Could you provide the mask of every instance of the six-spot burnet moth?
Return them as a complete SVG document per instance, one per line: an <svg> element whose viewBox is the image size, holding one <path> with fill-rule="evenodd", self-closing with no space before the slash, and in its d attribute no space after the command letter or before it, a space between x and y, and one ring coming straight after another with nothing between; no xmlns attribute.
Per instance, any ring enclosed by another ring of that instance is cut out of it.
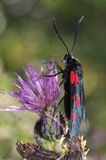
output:
<svg viewBox="0 0 106 160"><path fill-rule="evenodd" d="M72 54L76 43L77 35L80 23L81 23L84 17L85 16L82 16L77 23L75 32L75 36L71 51L70 52L66 44L58 31L55 20L53 20L53 25L54 29L58 36L61 41L65 47L67 51L63 59L64 65L64 69L60 68L60 66L56 65L60 70L60 72L55 75L62 73L62 80L61 85L63 82L64 86L64 97L59 101L61 102L63 98L64 100L64 107L67 119L68 119L69 125L68 137L72 140L77 136L79 129L80 126L83 119L85 119L85 100L84 95L83 78L83 71L82 66L79 61L75 58L74 58ZM54 75L53 75L51 76L56 76Z"/></svg>

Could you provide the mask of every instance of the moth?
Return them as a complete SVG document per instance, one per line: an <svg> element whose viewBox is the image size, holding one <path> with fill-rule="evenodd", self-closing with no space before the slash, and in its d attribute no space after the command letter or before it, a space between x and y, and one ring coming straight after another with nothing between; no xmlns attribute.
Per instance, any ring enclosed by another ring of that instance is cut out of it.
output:
<svg viewBox="0 0 106 160"><path fill-rule="evenodd" d="M69 139L73 140L77 136L79 129L80 126L83 119L86 119L85 110L85 99L83 81L83 69L81 63L77 59L73 57L73 52L76 42L79 26L82 21L84 17L83 15L78 21L76 27L74 40L71 51L70 52L66 44L60 34L57 28L55 20L53 20L53 25L54 29L58 36L61 41L65 47L67 51L67 52L64 56L63 61L64 65L64 69L63 70L60 66L56 65L59 70L61 71L56 74L56 75L58 74L62 73L62 79L61 84L64 84L64 97L63 96L59 103L59 105L64 98L64 104L65 113L69 123L69 129L68 133ZM55 75L51 75L51 77L54 76L56 76Z"/></svg>

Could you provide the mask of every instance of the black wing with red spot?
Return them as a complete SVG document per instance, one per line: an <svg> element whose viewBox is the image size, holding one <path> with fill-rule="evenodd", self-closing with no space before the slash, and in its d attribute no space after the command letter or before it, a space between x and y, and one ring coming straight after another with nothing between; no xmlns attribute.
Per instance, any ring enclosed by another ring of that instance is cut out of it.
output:
<svg viewBox="0 0 106 160"><path fill-rule="evenodd" d="M84 117L85 119L85 107L84 96L83 81L82 70L82 66L80 65L75 65L77 66L73 68L70 72L70 105L71 109L70 122L70 126L69 133L70 139L74 139L78 133L81 122Z"/></svg>

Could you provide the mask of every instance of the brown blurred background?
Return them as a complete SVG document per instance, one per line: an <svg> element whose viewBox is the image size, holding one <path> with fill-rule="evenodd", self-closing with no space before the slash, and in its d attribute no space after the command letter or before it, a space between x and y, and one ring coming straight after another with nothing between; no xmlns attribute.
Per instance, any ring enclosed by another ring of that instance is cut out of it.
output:
<svg viewBox="0 0 106 160"><path fill-rule="evenodd" d="M11 91L14 84L15 84L16 80L15 72L17 72L21 75L23 74L22 67L29 63L33 64L38 72L40 69L40 65L42 61L51 58L61 59L66 51L58 38L55 33L52 26L52 20L55 16L60 32L61 32L69 47L71 47L73 40L75 28L74 27L77 20L83 15L86 17L81 25L75 50L74 55L76 57L80 60L84 68L84 80L86 97L86 101L89 124L89 128L87 129L86 133L88 140L88 144L90 149L89 156L88 160L106 160L106 97L105 99L106 92L105 78L106 56L106 4L105 0L87 0L89 1L81 0L1 0L0 3L0 88ZM0 160L19 160L20 158L17 153L15 149L15 143L17 139L29 140L33 141L33 128L37 115L33 113L28 112L24 112L10 113L0 113ZM5 97L0 94L0 106L2 107L6 106L10 104L17 104L14 100L6 95Z"/></svg>

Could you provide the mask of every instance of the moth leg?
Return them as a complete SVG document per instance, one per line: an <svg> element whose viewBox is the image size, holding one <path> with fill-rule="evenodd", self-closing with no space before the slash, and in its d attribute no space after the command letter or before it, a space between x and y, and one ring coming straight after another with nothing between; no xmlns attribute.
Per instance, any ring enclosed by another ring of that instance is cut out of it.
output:
<svg viewBox="0 0 106 160"><path fill-rule="evenodd" d="M52 68L48 71L50 72L57 66L55 65L54 64L53 68Z"/></svg>
<svg viewBox="0 0 106 160"><path fill-rule="evenodd" d="M64 71L60 66L56 64L56 66L61 72L65 72Z"/></svg>
<svg viewBox="0 0 106 160"><path fill-rule="evenodd" d="M50 73L55 67L56 67L61 71L53 75L44 75L47 77L52 77L60 74L64 72L64 71L60 66L56 64L57 65L54 65L52 69L49 70Z"/></svg>
<svg viewBox="0 0 106 160"><path fill-rule="evenodd" d="M53 66L53 68L48 71L51 72L56 66L60 71L62 74L64 71L60 66L56 64L57 65Z"/></svg>
<svg viewBox="0 0 106 160"><path fill-rule="evenodd" d="M58 104L59 106L64 98L64 95L60 100Z"/></svg>
<svg viewBox="0 0 106 160"><path fill-rule="evenodd" d="M44 75L47 77L53 77L62 73L63 72L58 72L58 73L51 75Z"/></svg>
<svg viewBox="0 0 106 160"><path fill-rule="evenodd" d="M64 83L64 79L60 82L59 87Z"/></svg>

